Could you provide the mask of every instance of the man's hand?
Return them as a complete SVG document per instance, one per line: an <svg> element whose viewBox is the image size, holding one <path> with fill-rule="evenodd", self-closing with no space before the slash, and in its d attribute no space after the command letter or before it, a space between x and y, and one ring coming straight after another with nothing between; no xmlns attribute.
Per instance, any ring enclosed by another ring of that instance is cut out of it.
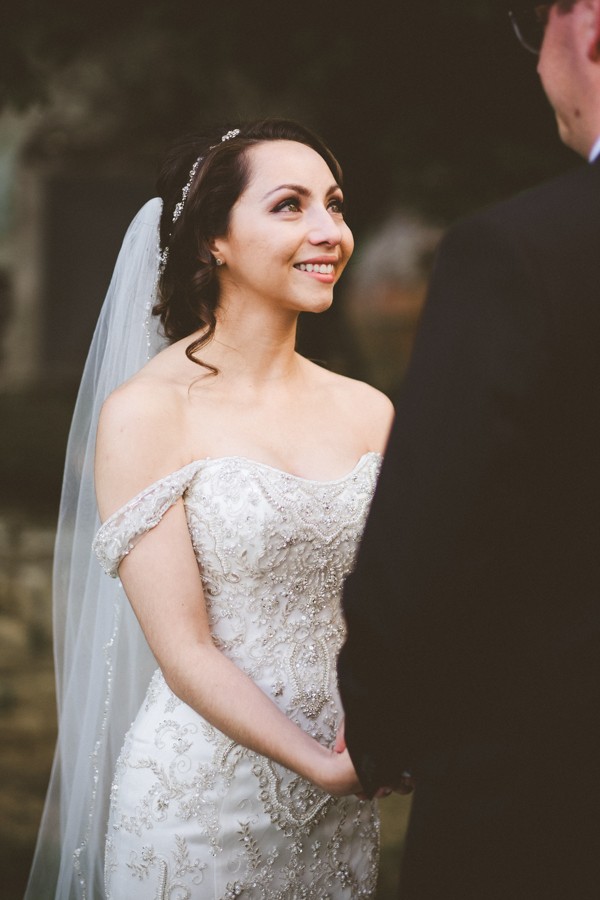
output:
<svg viewBox="0 0 600 900"><path fill-rule="evenodd" d="M403 772L401 777L400 784L394 788L395 792L402 795L407 795L413 792L415 786L415 782L410 772Z"/></svg>
<svg viewBox="0 0 600 900"><path fill-rule="evenodd" d="M414 784L409 774L404 772L400 786L395 789L387 786L378 788L374 796L377 800L391 795L394 791L400 794L409 794L413 791ZM345 721L342 717L338 730L333 748L335 753L343 753L347 748L345 738L345 732L344 727ZM357 798L364 800L368 798L366 794L360 792L356 794Z"/></svg>

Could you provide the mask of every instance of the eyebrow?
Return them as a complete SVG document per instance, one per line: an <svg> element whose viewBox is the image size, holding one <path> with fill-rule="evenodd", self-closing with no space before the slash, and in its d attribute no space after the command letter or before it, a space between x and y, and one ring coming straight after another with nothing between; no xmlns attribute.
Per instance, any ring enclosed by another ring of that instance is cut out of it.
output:
<svg viewBox="0 0 600 900"><path fill-rule="evenodd" d="M287 184L282 184L268 192L263 198L263 200L284 189L293 191L302 196L310 196L311 191L302 185L285 183ZM341 191L341 187L336 182L328 190L327 194L331 194L337 191Z"/></svg>

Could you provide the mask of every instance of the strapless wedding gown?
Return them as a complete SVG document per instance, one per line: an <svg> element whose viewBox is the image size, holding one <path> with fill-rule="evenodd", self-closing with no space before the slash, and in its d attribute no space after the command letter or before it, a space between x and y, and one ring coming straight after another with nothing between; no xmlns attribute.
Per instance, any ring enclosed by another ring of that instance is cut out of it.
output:
<svg viewBox="0 0 600 900"><path fill-rule="evenodd" d="M160 670L156 671L120 754L113 783L106 843L105 879L107 898L118 900L351 900L373 896L378 862L378 818L375 803L351 797L336 799L283 767L231 740L181 701L168 688ZM341 715L336 680L336 658L345 634L340 601L343 580L351 568L371 500L380 463L380 454L367 452L345 478L323 482L300 478L261 463L238 457L198 460L150 486L104 523L95 540L95 550L107 572L115 576L120 562L178 499L183 496L190 534L201 571L214 643L262 689L293 721L327 747L333 744Z"/></svg>

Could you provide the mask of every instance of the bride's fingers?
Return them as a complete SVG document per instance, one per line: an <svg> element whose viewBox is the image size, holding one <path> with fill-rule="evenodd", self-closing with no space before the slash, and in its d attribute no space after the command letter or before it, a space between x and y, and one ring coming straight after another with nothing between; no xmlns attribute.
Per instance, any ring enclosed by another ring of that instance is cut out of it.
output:
<svg viewBox="0 0 600 900"><path fill-rule="evenodd" d="M334 751L337 753L342 753L346 748L345 736L344 727L344 719L342 718L339 726L334 745Z"/></svg>
<svg viewBox="0 0 600 900"><path fill-rule="evenodd" d="M375 798L379 799L384 798L390 796L393 791L392 787L380 787L375 794Z"/></svg>

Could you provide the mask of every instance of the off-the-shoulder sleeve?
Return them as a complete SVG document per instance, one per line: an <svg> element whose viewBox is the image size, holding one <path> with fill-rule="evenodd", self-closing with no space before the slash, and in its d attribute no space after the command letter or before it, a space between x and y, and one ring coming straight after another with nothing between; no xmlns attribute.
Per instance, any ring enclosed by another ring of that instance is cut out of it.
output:
<svg viewBox="0 0 600 900"><path fill-rule="evenodd" d="M95 536L92 547L106 573L116 579L121 561L130 552L141 537L157 525L168 510L186 491L200 466L202 461L196 461L152 484L119 509L104 522Z"/></svg>

